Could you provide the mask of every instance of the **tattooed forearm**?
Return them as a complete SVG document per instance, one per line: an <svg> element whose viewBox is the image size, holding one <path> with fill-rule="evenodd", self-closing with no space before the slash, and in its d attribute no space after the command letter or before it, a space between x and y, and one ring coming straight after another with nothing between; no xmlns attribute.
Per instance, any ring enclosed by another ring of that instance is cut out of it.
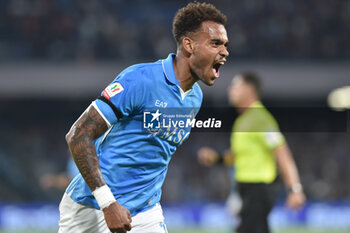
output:
<svg viewBox="0 0 350 233"><path fill-rule="evenodd" d="M93 140L97 138L103 134L107 130L107 126L104 120L94 108L95 107L90 106L73 125L72 127L66 136L66 138L70 151L79 170L92 192L97 188L105 184L105 182L101 173L99 164L95 149Z"/></svg>

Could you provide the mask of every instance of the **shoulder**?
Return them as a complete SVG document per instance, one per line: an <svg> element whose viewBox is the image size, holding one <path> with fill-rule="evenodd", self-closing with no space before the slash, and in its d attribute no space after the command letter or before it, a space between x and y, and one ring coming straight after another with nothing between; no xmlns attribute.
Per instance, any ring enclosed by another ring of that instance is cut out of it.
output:
<svg viewBox="0 0 350 233"><path fill-rule="evenodd" d="M203 93L198 83L196 82L193 86L192 88L195 96L199 98L201 101L203 98Z"/></svg>
<svg viewBox="0 0 350 233"><path fill-rule="evenodd" d="M133 65L128 67L121 72L118 76L120 78L128 77L129 78L135 77L146 78L152 76L156 72L162 71L162 65L161 61L156 61L158 62L148 63L142 63Z"/></svg>
<svg viewBox="0 0 350 233"><path fill-rule="evenodd" d="M260 130L264 132L272 131L274 132L279 131L279 126L275 118L265 106L262 106L261 110L257 111L258 113L256 117L255 117L258 122L258 123L260 126Z"/></svg>
<svg viewBox="0 0 350 233"><path fill-rule="evenodd" d="M263 107L262 115L265 122L267 124L271 126L276 126L278 125L276 120L275 118L268 109L264 106Z"/></svg>
<svg viewBox="0 0 350 233"><path fill-rule="evenodd" d="M238 128L239 127L242 131L253 132L261 132L278 129L278 126L274 118L271 113L267 110L265 106L261 105L257 105L256 107L252 107L248 109L242 114L239 116L235 122Z"/></svg>
<svg viewBox="0 0 350 233"><path fill-rule="evenodd" d="M124 82L133 83L134 85L144 83L142 84L146 84L150 85L153 82L155 78L159 77L162 71L162 67L161 62L157 61L158 62L148 63L143 63L137 64L130 66L125 69L115 78L114 82Z"/></svg>

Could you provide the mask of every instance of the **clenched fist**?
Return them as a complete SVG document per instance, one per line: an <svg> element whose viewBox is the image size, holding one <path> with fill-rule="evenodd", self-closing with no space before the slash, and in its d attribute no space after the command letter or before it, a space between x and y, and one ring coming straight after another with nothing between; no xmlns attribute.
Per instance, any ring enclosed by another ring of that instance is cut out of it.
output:
<svg viewBox="0 0 350 233"><path fill-rule="evenodd" d="M112 233L126 233L126 232L131 230L131 220L132 222L131 216L129 210L128 210L118 203L116 202L115 202L103 209L105 220L107 224L108 227Z"/></svg>

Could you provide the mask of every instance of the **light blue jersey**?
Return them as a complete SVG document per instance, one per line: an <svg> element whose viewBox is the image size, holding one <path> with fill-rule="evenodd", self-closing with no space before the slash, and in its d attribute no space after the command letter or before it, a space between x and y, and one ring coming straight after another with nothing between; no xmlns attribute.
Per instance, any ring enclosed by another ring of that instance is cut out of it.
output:
<svg viewBox="0 0 350 233"><path fill-rule="evenodd" d="M79 171L73 159L73 157L70 157L68 161L67 162L66 170L68 175L70 179L73 179L78 173L79 175Z"/></svg>
<svg viewBox="0 0 350 233"><path fill-rule="evenodd" d="M176 150L189 135L191 128L188 123L198 113L202 100L202 92L198 84L194 84L191 90L185 93L181 89L173 68L173 59L176 54L170 54L167 59L151 63L134 65L124 70L102 93L101 97L92 104L105 119L109 127L108 131L94 142L103 176L119 204L128 209L133 216L152 207L161 200L161 188L167 172L169 161ZM75 202L86 204L95 208L99 207L89 188L80 174L71 182L66 191Z"/></svg>

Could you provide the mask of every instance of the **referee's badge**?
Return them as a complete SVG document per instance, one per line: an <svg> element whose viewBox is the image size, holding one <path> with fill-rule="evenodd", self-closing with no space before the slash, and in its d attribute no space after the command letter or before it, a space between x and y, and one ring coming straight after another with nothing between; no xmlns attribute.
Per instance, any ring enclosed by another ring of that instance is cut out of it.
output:
<svg viewBox="0 0 350 233"><path fill-rule="evenodd" d="M103 92L104 97L108 99L109 100L110 98L123 91L124 89L120 83L113 83L109 85Z"/></svg>

